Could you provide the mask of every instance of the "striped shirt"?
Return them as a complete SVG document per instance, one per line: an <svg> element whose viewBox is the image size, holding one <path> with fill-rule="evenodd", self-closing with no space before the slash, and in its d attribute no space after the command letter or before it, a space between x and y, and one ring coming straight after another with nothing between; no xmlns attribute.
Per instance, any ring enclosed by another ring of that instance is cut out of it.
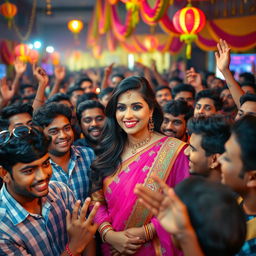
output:
<svg viewBox="0 0 256 256"><path fill-rule="evenodd" d="M90 168L91 164L95 157L94 151L90 147L71 146L71 156L68 168L68 172L66 172L58 165L54 161L50 160L53 168L53 172L51 180L58 181L65 183L73 192L77 200L81 200L83 202L89 193L90 187Z"/></svg>
<svg viewBox="0 0 256 256"><path fill-rule="evenodd" d="M57 182L49 182L49 194L41 199L42 205L42 213L41 215L29 213L11 196L4 185L0 192L0 255L12 255L19 256L23 255L48 256L55 256L59 255L63 252L68 241L68 237L66 229L66 217L65 208L72 212L75 198L72 192L65 184Z"/></svg>

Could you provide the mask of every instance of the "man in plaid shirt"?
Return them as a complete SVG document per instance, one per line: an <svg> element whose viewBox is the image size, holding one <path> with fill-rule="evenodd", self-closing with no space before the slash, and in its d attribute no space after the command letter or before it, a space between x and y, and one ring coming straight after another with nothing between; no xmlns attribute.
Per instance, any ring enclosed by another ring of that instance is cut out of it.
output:
<svg viewBox="0 0 256 256"><path fill-rule="evenodd" d="M63 182L72 190L76 198L83 201L88 195L90 187L90 183L89 179L90 173L90 167L91 163L94 158L94 151L88 147L73 146L74 134L71 125L72 111L67 105L58 103L50 103L43 106L37 110L33 117L33 123L43 128L43 131L46 136L51 138L51 143L49 149L50 160L53 168L53 174L51 180Z"/></svg>
<svg viewBox="0 0 256 256"><path fill-rule="evenodd" d="M47 141L42 133L35 129L27 126L22 126L14 129L11 133L7 130L0 134L0 175L4 182L4 184L0 192L0 255L34 255L38 256L48 255L52 256L61 255L76 255L81 254L88 245L92 239L97 227L92 221L99 205L95 207L87 219L85 217L91 199L86 200L80 210L80 201L76 202L72 192L65 184L57 182L49 182L52 174L52 169L50 164L48 151L49 141Z"/></svg>

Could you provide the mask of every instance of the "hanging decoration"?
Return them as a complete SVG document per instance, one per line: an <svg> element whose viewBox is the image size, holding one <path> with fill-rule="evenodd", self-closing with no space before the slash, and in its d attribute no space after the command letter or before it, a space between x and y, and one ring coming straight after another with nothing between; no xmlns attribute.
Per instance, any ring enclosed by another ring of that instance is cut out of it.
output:
<svg viewBox="0 0 256 256"><path fill-rule="evenodd" d="M123 41L129 36L130 36L135 28L139 21L139 3L137 2L126 2L126 6L127 12L125 22L125 24L122 24L118 16L117 8L115 5L111 5L111 12L112 28L114 33L118 40Z"/></svg>
<svg viewBox="0 0 256 256"><path fill-rule="evenodd" d="M21 61L26 62L28 61L29 57L29 53L30 49L29 49L28 45L24 44L20 44L18 45L14 48L14 52L15 56L21 60Z"/></svg>
<svg viewBox="0 0 256 256"><path fill-rule="evenodd" d="M31 15L29 20L28 29L26 33L24 34L26 35L22 35L19 28L18 27L15 22L15 19L13 22L14 31L15 31L19 39L23 42L28 41L29 38L32 31L32 30L34 23L36 12L37 0L33 0L32 10L31 11Z"/></svg>
<svg viewBox="0 0 256 256"><path fill-rule="evenodd" d="M60 64L60 54L59 53L55 51L55 52L52 53L50 57L53 65L56 66Z"/></svg>
<svg viewBox="0 0 256 256"><path fill-rule="evenodd" d="M149 2L148 4L148 0L145 0L141 1L140 13L142 18L144 22L151 25L152 24L154 24L160 20L166 12L169 6L170 2L170 0L156 0L155 4L153 8L151 8Z"/></svg>
<svg viewBox="0 0 256 256"><path fill-rule="evenodd" d="M0 8L0 13L7 19L8 23L8 28L11 28L13 18L14 18L15 15L16 17L17 11L17 7L16 5L11 3L7 1L1 5Z"/></svg>
<svg viewBox="0 0 256 256"><path fill-rule="evenodd" d="M146 48L149 52L153 52L156 51L159 43L157 37L154 35L149 35L147 36L146 36L144 40L144 44Z"/></svg>
<svg viewBox="0 0 256 256"><path fill-rule="evenodd" d="M174 14L173 20L173 24L176 30L181 33L180 38L180 40L185 42L187 46L186 49L186 56L189 60L191 58L192 44L192 42L196 40L198 38L196 34L200 32L203 28L205 26L206 20L205 14L199 9L194 7L189 3L186 7L180 10Z"/></svg>
<svg viewBox="0 0 256 256"><path fill-rule="evenodd" d="M82 21L80 20L72 20L70 21L69 21L67 25L69 30L74 34L74 37L77 41L78 39L78 34L80 33L84 26Z"/></svg>
<svg viewBox="0 0 256 256"><path fill-rule="evenodd" d="M0 44L0 56L3 63L7 65L12 65L14 64L15 56L13 51L14 45L14 43L12 41L6 40L2 40Z"/></svg>
<svg viewBox="0 0 256 256"><path fill-rule="evenodd" d="M52 15L52 7L51 0L46 0L46 7L45 14L49 16Z"/></svg>
<svg viewBox="0 0 256 256"><path fill-rule="evenodd" d="M28 61L32 64L37 63L39 59L39 55L38 51L34 50L35 49L30 49L28 55Z"/></svg>

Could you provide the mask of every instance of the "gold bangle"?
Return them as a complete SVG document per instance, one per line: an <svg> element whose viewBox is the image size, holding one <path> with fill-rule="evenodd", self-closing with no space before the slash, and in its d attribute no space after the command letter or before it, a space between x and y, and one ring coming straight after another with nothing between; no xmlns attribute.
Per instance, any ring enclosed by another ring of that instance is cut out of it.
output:
<svg viewBox="0 0 256 256"><path fill-rule="evenodd" d="M101 237L104 244L106 242L105 238L106 234L110 231L113 231L113 228L111 227L108 228L103 231L103 232Z"/></svg>

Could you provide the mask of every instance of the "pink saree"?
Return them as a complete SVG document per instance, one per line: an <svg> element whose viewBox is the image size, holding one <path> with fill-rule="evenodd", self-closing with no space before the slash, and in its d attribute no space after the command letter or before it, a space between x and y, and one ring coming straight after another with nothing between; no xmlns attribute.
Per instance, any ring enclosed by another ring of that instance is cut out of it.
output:
<svg viewBox="0 0 256 256"><path fill-rule="evenodd" d="M144 244L135 255L151 256L160 255L165 256L178 255L182 254L173 245L170 236L161 226L157 219L144 207L137 201L137 197L134 193L134 188L137 183L143 184L152 190L158 190L158 187L151 177L152 173L154 173L164 180L169 186L173 187L184 179L189 176L188 167L188 158L183 154L185 143L174 138L164 137L149 146L123 162L119 170L115 174L104 179L103 184L103 189L94 193L92 197L93 202L100 201L101 205L96 215L95 220L99 225L105 222L110 222L115 231L122 231L131 227L140 227L150 222L154 225L157 235L153 240ZM109 244L103 243L102 250L104 256L111 256Z"/></svg>

